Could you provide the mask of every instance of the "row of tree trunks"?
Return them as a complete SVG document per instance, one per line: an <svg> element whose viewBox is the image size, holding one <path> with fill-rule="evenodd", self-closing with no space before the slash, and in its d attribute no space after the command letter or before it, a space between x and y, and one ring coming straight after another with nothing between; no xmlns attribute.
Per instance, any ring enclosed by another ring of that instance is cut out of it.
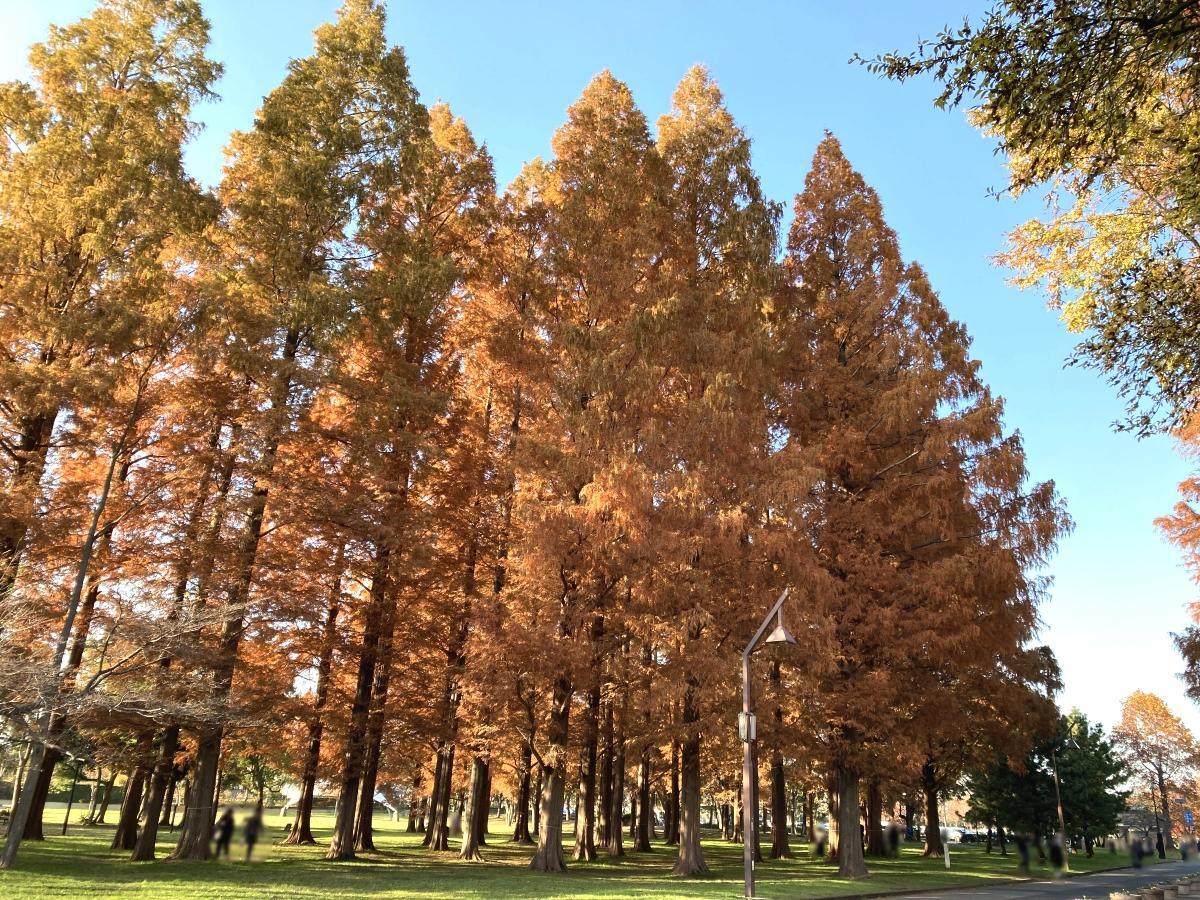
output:
<svg viewBox="0 0 1200 900"><path fill-rule="evenodd" d="M326 859L332 861L349 860L355 857L355 836L356 814L367 755L367 731L375 680L375 673L381 642L381 633L388 619L385 610L391 596L388 575L390 550L381 543L376 545L372 567L371 586L364 622L355 692L344 752L334 828Z"/></svg>
<svg viewBox="0 0 1200 900"><path fill-rule="evenodd" d="M168 788L173 779L175 755L178 749L180 729L172 725L163 730L158 739L159 749L147 798L143 829L136 842L131 857L135 861L148 861L154 859L160 818Z"/></svg>
<svg viewBox="0 0 1200 900"><path fill-rule="evenodd" d="M226 593L224 621L213 671L214 680L213 699L217 706L227 704L230 695L262 533L269 493L269 484L274 472L280 443L286 428L286 414L290 401L293 369L301 341L301 330L294 324L285 333L281 363L272 383L271 408L273 418L256 473L237 554L234 579ZM195 762L194 802L185 811L179 838L170 858L204 860L210 858L220 764L225 725L219 720L202 727L198 735ZM228 456L233 457L238 434L235 430ZM202 586L199 602L206 596Z"/></svg>
<svg viewBox="0 0 1200 900"><path fill-rule="evenodd" d="M652 850L651 839L653 835L653 817L654 813L651 790L652 770L651 748L648 744L641 751L637 783L637 807L638 813L631 824L636 825L634 835L634 849L638 852L648 852Z"/></svg>

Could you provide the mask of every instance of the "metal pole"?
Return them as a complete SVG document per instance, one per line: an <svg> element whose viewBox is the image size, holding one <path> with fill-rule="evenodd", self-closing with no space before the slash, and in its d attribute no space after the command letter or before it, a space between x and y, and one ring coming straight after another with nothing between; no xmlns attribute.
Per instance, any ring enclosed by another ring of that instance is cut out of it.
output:
<svg viewBox="0 0 1200 900"><path fill-rule="evenodd" d="M744 895L747 900L754 897L755 880L753 852L753 832L757 802L754 789L753 768L753 733L748 731L743 742L742 809L743 818L744 866ZM750 653L753 648L753 641L742 655L743 705L743 718L749 728L751 708Z"/></svg>
<svg viewBox="0 0 1200 900"><path fill-rule="evenodd" d="M744 747L742 788L744 861L744 897L748 900L754 897L755 878L754 873L754 838L757 821L757 806L758 802L754 772L755 757L754 746L756 735L751 703L751 677L750 656L777 615L779 628L783 632L780 610L790 591L785 589L768 613L742 653L742 721L745 732L741 735ZM781 639L794 644L794 640L784 632Z"/></svg>

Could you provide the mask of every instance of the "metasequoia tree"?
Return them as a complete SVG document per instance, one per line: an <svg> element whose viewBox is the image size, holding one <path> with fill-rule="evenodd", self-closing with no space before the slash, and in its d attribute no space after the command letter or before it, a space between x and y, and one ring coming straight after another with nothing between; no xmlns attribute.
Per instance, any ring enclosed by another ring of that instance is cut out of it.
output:
<svg viewBox="0 0 1200 900"><path fill-rule="evenodd" d="M62 410L112 403L123 371L118 361L142 341L156 348L152 361L159 362L165 344L153 312L172 277L166 246L171 235L197 231L213 209L182 170L181 147L193 129L190 105L206 96L220 69L204 56L208 28L195 3L180 3L169 9L134 2L106 4L83 22L56 31L30 54L35 84L7 84L0 97L8 127L0 154L5 237L0 238L5 302L2 407L5 489L0 514L0 601L10 622L21 620L20 565L56 423ZM128 462L153 363L143 362L136 377L137 395L115 437L103 436L110 465L92 509L57 641L44 661L48 672L75 670L88 637L88 571L99 542L104 542L108 498ZM29 768L29 787L15 813L2 865L11 865L32 809L40 811L56 756L39 741ZM42 740L46 739L53 715L43 712Z"/></svg>
<svg viewBox="0 0 1200 900"><path fill-rule="evenodd" d="M549 778L543 790L539 844L532 867L554 872L564 868L559 840L571 700L577 683L594 684L596 652L593 637L621 599L649 503L648 481L638 456L637 434L653 384L648 354L663 229L662 171L643 118L626 87L606 72L597 76L570 110L568 121L553 137L554 161L525 173L544 209L544 243L540 256L547 288L531 297L530 318L538 340L536 362L523 374L522 387L539 406L523 423L517 450L520 461L514 520L520 522L521 542L509 552L509 562L521 561L521 572L512 571L506 589L547 606L543 627L546 649L543 662L552 669L552 707L547 729Z"/></svg>
<svg viewBox="0 0 1200 900"><path fill-rule="evenodd" d="M659 121L658 149L668 173L670 230L664 254L665 296L656 312L663 335L658 352L663 371L645 454L654 470L656 561L645 589L652 593L670 650L668 664L659 677L679 715L676 727L680 758L677 874L689 875L707 871L700 845L701 736L727 717L717 715L731 695L730 671L736 671L732 646L717 652L729 629L739 629L747 620L741 590L751 575L749 556L767 552L748 542L761 514L760 480L768 441L763 396L767 365L765 315L772 283L779 209L765 199L750 163L750 142L723 106L720 91L702 68L694 68L676 88L671 112Z"/></svg>
<svg viewBox="0 0 1200 900"><path fill-rule="evenodd" d="M231 363L262 397L242 434L245 479L249 484L221 602L225 613L211 675L213 698L219 703L230 695L277 456L294 418L294 406L307 397L305 380L314 365L305 352L320 349L328 329L343 315L347 300L346 270L360 255L354 232L369 197L400 182L411 138L423 127L401 50L387 48L383 34L384 10L368 0L347 0L335 22L317 29L315 55L292 63L285 81L266 98L252 130L234 135L219 195L227 213L217 238L221 245L220 280L229 322ZM213 818L212 807L223 728L218 721L199 733L193 791L198 801L188 809L174 854L175 858L207 858Z"/></svg>
<svg viewBox="0 0 1200 900"><path fill-rule="evenodd" d="M939 660L961 643L958 621L974 622L984 598L1002 611L1019 589L1024 567L1040 563L1065 524L1050 484L1026 493L1020 445L1001 440L998 405L979 381L963 326L950 320L919 267L902 263L894 236L884 223L878 197L849 166L835 139L827 136L818 149L803 193L797 197L786 262L789 279L776 308L778 335L789 350L781 380L788 390L779 421L800 462L820 473L802 509L789 513L817 552L819 568L812 582L815 605L824 615L830 655L816 674L821 688L811 700L839 812L837 854L842 875L865 875L858 822L860 778L870 772L879 746L900 728L906 696L919 687L904 677L924 652ZM1011 613L1025 630L1008 628L986 638L1016 654L1033 631L1035 592L1025 591L1025 606ZM993 573L971 556L985 536L997 559ZM984 595L980 581L989 574L1010 579Z"/></svg>

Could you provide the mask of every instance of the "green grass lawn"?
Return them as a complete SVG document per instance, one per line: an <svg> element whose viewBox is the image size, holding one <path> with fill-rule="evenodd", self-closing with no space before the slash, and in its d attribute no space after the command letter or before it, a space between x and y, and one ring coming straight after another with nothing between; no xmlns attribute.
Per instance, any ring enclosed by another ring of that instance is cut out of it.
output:
<svg viewBox="0 0 1200 900"><path fill-rule="evenodd" d="M128 863L126 854L109 851L113 827L72 825L66 838L57 834L62 810L47 810L47 841L24 843L15 869L0 873L0 897L29 899L51 896L201 898L313 898L370 896L391 898L614 897L649 898L739 896L741 889L741 847L712 837L703 841L711 876L681 880L670 875L675 849L656 845L653 853L628 853L624 860L571 864L566 875L545 875L526 871L531 849L506 843L508 830L503 820L494 820L483 863L462 863L455 853L433 854L421 849L419 836L404 834L402 824L376 816L376 840L381 850L348 864L323 862L324 847L281 847L284 820L268 812L264 836L250 864L241 860L245 850L237 844L244 811L239 811L232 861ZM804 846L796 859L765 862L758 867L758 895L770 898L808 898L870 895L879 892L984 884L1017 877L1015 851L1006 858L971 845L953 848L951 871L940 860L922 860L919 846L908 845L899 860L870 860L871 877L859 882L836 878L835 867L812 859ZM1070 859L1073 872L1092 871L1127 864L1126 857L1101 851L1091 861L1078 854ZM333 822L330 815L315 815L313 828L319 840L327 839ZM170 832L160 834L159 853L164 857L175 840Z"/></svg>

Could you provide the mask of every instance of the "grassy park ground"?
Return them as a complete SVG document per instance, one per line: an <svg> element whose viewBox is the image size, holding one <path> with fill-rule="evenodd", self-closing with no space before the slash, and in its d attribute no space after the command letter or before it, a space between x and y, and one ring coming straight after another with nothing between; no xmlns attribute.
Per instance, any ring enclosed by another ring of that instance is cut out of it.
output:
<svg viewBox="0 0 1200 900"><path fill-rule="evenodd" d="M381 850L352 863L326 863L323 847L282 847L284 820L268 812L263 839L250 863L243 862L245 848L236 843L246 810L240 810L232 861L128 863L127 854L110 851L113 827L72 825L66 838L57 834L63 810L47 809L46 843L25 842L16 869L0 873L0 897L18 900L56 896L99 898L134 897L175 898L313 898L370 896L392 898L622 897L645 898L737 896L741 889L741 846L727 844L714 834L704 842L711 876L683 880L669 875L675 850L655 844L654 853L630 853L621 861L571 865L566 875L545 875L526 871L531 849L506 843L508 831L504 820L494 820L483 863L461 863L455 854L432 854L421 849L419 836L403 833L404 825L376 816L376 840ZM758 868L758 895L771 898L841 897L993 883L1018 877L1016 855L986 854L982 846L954 846L949 872L941 860L923 860L918 845L906 845L899 860L869 860L872 876L860 882L836 878L835 867L812 859L804 845L795 859L763 862ZM1128 864L1126 857L1099 851L1090 861L1081 854L1070 859L1073 872L1095 871ZM329 835L332 816L314 815L314 831L320 841ZM164 857L175 839L168 831L158 845Z"/></svg>

